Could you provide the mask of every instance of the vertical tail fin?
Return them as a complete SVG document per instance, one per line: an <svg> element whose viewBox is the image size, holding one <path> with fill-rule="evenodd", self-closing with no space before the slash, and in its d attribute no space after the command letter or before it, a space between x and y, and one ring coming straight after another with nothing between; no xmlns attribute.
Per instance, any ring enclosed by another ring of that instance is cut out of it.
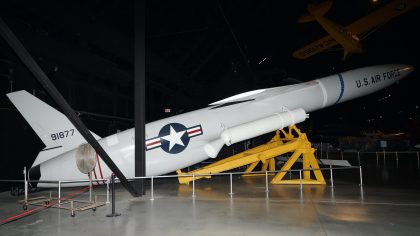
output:
<svg viewBox="0 0 420 236"><path fill-rule="evenodd" d="M72 149L85 142L85 140L65 115L55 109L39 99L24 90L6 94L10 100L46 146L39 154L33 165L34 166L42 162L52 158L60 154ZM99 139L100 137L91 132L96 139Z"/></svg>

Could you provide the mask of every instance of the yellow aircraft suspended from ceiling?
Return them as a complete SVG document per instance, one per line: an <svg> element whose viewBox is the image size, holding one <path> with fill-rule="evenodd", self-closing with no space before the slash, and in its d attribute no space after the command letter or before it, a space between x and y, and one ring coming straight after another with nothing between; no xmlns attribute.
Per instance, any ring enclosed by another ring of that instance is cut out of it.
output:
<svg viewBox="0 0 420 236"><path fill-rule="evenodd" d="M313 4L309 4L307 8L309 14L299 18L298 22L303 23L316 20L328 33L329 35L324 37L297 50L293 53L293 57L299 59L305 59L325 50L333 47L339 44L344 48L344 59L351 53L362 53L363 49L360 40L365 38L375 30L390 20L420 5L420 0L395 0L377 10L345 27L339 25L323 16L328 12L332 5L332 0L329 0L318 5Z"/></svg>

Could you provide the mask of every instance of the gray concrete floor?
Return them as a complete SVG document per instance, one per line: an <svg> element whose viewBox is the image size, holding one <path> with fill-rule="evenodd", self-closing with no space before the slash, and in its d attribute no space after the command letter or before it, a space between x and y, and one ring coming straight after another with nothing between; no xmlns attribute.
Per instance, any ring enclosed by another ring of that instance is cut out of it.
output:
<svg viewBox="0 0 420 236"><path fill-rule="evenodd" d="M194 235L352 235L420 235L420 189L388 187L359 187L357 183L335 181L335 187L323 186L304 186L302 192L298 186L269 186L269 193L265 192L265 177L234 177L233 196L229 195L229 176L196 181L196 197L192 198L192 186L179 185L174 179L155 180L154 200L150 200L149 188L145 197L133 199L121 186L117 186L116 209L122 215L114 218L105 217L112 210L110 205L98 208L95 212L90 210L76 213L76 217L72 218L69 211L60 209L47 209L35 214L7 224L0 227L0 235L119 235L181 235L185 236ZM8 192L0 193L0 220L12 215L22 212L22 207L16 202L23 197L11 197ZM93 190L99 201L105 201L105 188L98 187ZM30 196L48 195L48 192L39 192ZM64 195L79 188L65 189ZM85 193L77 198L87 199L89 194Z"/></svg>

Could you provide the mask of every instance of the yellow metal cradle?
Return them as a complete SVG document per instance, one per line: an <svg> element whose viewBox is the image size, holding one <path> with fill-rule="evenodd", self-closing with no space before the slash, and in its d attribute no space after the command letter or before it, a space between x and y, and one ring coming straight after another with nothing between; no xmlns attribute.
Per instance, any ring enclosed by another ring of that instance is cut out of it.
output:
<svg viewBox="0 0 420 236"><path fill-rule="evenodd" d="M286 153L293 153L281 169L281 172L278 172L271 181L272 184L325 184L325 181L314 154L315 149L311 147L311 144L307 138L306 134L302 133L296 126L291 126L286 130L278 130L273 138L267 143L226 158L196 170L185 173L177 170L179 183L183 184L187 184L193 180L204 178L210 178L211 176L205 174L219 173L248 165L246 172L243 176L256 176L252 172L261 161L262 165L261 171L275 171L275 158ZM283 180L283 178L300 156L302 156L303 168L303 175L301 179L295 179ZM315 179L311 179L311 172L313 172ZM181 176L186 174L195 176Z"/></svg>

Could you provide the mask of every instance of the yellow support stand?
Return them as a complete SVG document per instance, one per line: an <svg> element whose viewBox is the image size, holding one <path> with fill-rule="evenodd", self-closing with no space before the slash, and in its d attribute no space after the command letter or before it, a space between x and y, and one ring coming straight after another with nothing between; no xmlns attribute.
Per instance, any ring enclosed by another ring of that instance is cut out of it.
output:
<svg viewBox="0 0 420 236"><path fill-rule="evenodd" d="M300 144L288 160L281 169L282 172L279 172L271 181L272 184L301 184L299 183L306 184L326 184L323 176L321 171L319 170L319 166L317 161L314 155L315 149L311 147L311 144L307 138L306 134L301 133L296 129L299 135L298 138ZM303 168L302 166L303 171L303 175L302 179L298 179L284 180L283 179L286 174L288 170L292 170L290 169L300 156L302 156ZM311 179L311 170L308 169L316 169L312 171L314 172L315 179Z"/></svg>
<svg viewBox="0 0 420 236"><path fill-rule="evenodd" d="M307 138L306 134L300 132L300 130L295 126L290 126L287 133L284 129L277 131L275 136L267 143L237 154L214 163L204 167L187 173L190 175L201 175L199 176L194 176L194 180L204 178L208 178L212 177L204 174L218 173L229 170L248 165L245 176L255 176L252 172L261 161L262 165L262 171L275 171L275 159L276 157L284 154L294 152L288 160L283 166L281 170L284 171L290 170L292 166L302 154L303 164L303 175L302 180L298 179L290 180L282 180L286 173L287 172L280 172L272 179L271 184L325 184L325 181L320 170L313 170L315 179L311 179L311 172L310 168L319 169L318 163L314 155L314 150L311 146L311 144ZM179 176L179 183L183 184L187 184L192 181L193 177L187 176L182 176L182 172L179 169L177 172Z"/></svg>

